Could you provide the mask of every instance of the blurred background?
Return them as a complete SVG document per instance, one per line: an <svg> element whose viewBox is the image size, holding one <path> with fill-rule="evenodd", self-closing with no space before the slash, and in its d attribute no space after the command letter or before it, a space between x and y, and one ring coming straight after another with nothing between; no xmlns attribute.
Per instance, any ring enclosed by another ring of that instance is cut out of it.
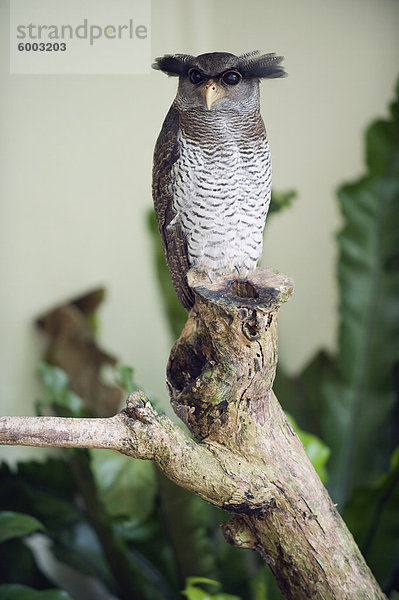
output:
<svg viewBox="0 0 399 600"><path fill-rule="evenodd" d="M375 542L367 532L376 531L375 514L380 518L387 485L391 491L384 526L397 555L398 521L392 517L398 498L399 453L393 454L394 436L379 457L380 442L393 418L394 393L392 371L398 376L397 345L398 302L390 276L398 266L397 248L388 247L385 260L388 294L379 296L379 314L392 334L378 340L373 378L359 382L357 359L363 357L350 342L368 338L367 320L355 314L362 301L362 277L370 265L350 273L341 297L356 305L343 307L346 319L340 346L337 341L339 290L337 283L337 234L343 224L336 192L342 184L358 180L366 172L364 134L366 127L377 118L387 119L398 74L399 56L399 0L299 0L152 0L152 58L176 51L195 55L215 50L239 54L255 49L284 55L288 78L261 83L261 107L271 146L273 162L273 186L276 193L294 189L298 195L290 207L271 216L266 223L263 263L295 278L295 295L280 311L279 332L280 364L283 368L278 391L301 426L321 437L333 451L327 467L331 493L346 505L345 517L363 552L369 552L373 570L388 591L397 589L398 570L391 560L388 571L383 565L388 546L383 535ZM102 285L108 293L99 310L98 345L135 370L135 381L170 413L165 383L165 369L173 337L164 311L148 221L151 204L152 153L161 125L175 94L177 81L158 72L142 75L10 75L9 70L9 3L0 0L0 379L1 414L35 414L33 402L42 392L36 368L46 348L46 340L33 324L36 318L52 308ZM368 244L374 233L375 216L363 199L345 190L341 206L347 217L354 205L359 210L341 246L341 261L357 234L356 217L368 215L372 225L357 236ZM298 376L321 348L335 355L339 378L324 378L325 358L316 359L316 371ZM33 456L42 461L47 454L41 449L1 447L0 456L12 461ZM148 511L157 510L157 493L165 501L165 489L152 475L137 490L151 489ZM356 495L356 486L373 485L379 480L380 486L368 490L379 509L361 529L371 496ZM209 570L227 584L232 571L231 555L224 561L216 558L229 568ZM317 400L326 392L315 408L311 393L302 412L301 393L313 385ZM387 212L387 236L393 245L398 228ZM372 137L374 151L385 151L380 128ZM145 539L150 549L149 562L154 545L153 529L148 528ZM41 475L37 466L29 477L48 479L49 462ZM3 489L12 489L9 472L5 469ZM217 527L208 514L202 520L213 532ZM150 472L140 461L130 461L132 468ZM101 475L102 461L91 457L94 467ZM257 573L252 559L246 559L249 573ZM188 562L179 574L195 574ZM365 386L370 393L363 406L360 400ZM328 456L327 448L319 475L325 478L324 464ZM373 469L369 469L367 449L372 453ZM70 524L66 520L63 535L69 535ZM69 492L74 499L77 492L71 482ZM158 520L145 514L141 521ZM351 438L357 435L355 451Z"/></svg>

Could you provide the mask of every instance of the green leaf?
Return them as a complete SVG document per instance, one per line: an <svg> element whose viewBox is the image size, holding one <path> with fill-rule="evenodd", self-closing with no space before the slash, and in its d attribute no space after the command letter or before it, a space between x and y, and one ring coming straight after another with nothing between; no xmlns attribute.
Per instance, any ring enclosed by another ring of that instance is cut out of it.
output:
<svg viewBox="0 0 399 600"><path fill-rule="evenodd" d="M396 98L391 107L391 112L392 118L390 122L380 120L370 126L366 134L366 162L371 175L377 177L384 176L388 169L397 177L399 174L397 166L398 153L397 138L397 130L394 125L399 122L399 79L396 86Z"/></svg>
<svg viewBox="0 0 399 600"><path fill-rule="evenodd" d="M10 583L17 583L40 589L50 588L54 584L46 578L46 577L37 566L35 556L29 547L24 543L23 538L14 538L0 544L0 563L1 581L3 584Z"/></svg>
<svg viewBox="0 0 399 600"><path fill-rule="evenodd" d="M63 459L48 458L46 462L29 461L18 463L16 472L3 463L0 468L0 507L5 510L14 510L18 512L30 514L43 524L49 534L54 535L63 530L69 531L71 526L84 519L81 509L75 502L77 489L68 465Z"/></svg>
<svg viewBox="0 0 399 600"><path fill-rule="evenodd" d="M134 379L134 369L128 365L116 364L115 368L118 375L117 381L116 383L125 390L127 394L130 394L139 388Z"/></svg>
<svg viewBox="0 0 399 600"><path fill-rule="evenodd" d="M327 473L326 464L330 455L330 449L316 436L310 433L305 432L299 428L292 416L287 414L287 416L301 441L309 458L312 463L322 482L325 482L327 478Z"/></svg>
<svg viewBox="0 0 399 600"><path fill-rule="evenodd" d="M235 594L243 598L252 598L254 595L252 591L252 577L258 568L264 563L258 553L244 552L239 548L227 544L218 525L229 520L232 516L219 509L219 514L218 519L213 522L210 535L213 543L216 564L218 568L216 576L211 577L221 582L222 589L232 594Z"/></svg>
<svg viewBox="0 0 399 600"><path fill-rule="evenodd" d="M154 467L151 462L132 459L115 451L114 450L90 450L91 462L91 467L94 475L99 496L105 507L109 516L113 518L122 517L129 517L139 523L145 520L153 509L157 487Z"/></svg>
<svg viewBox="0 0 399 600"><path fill-rule="evenodd" d="M195 565L195 572L197 576L212 578L217 574L215 540L210 533L219 527L219 510L207 503L202 499L174 483L161 473L157 471L158 487L158 500L160 504L161 513L169 543L173 546L174 556L180 577L184 580L193 573L193 565Z"/></svg>
<svg viewBox="0 0 399 600"><path fill-rule="evenodd" d="M268 215L270 215L279 212L284 209L291 206L294 200L297 196L296 191L292 190L287 191L283 192L278 192L272 189L271 200L269 208Z"/></svg>
<svg viewBox="0 0 399 600"><path fill-rule="evenodd" d="M275 381L273 387L279 401L286 412L293 415L301 428L322 438L322 428L321 423L325 420L326 407L323 401L323 392L322 387L324 382L327 378L335 378L337 375L337 371L331 356L324 351L319 351L304 368L302 372L294 376L288 376L280 365L278 365Z"/></svg>
<svg viewBox="0 0 399 600"><path fill-rule="evenodd" d="M9 511L2 511L0 514L0 543L1 543L9 539L20 537L24 537L39 530L44 530L44 526L35 518L26 514Z"/></svg>
<svg viewBox="0 0 399 600"><path fill-rule="evenodd" d="M397 98L391 108L391 119L371 124L366 134L366 153L369 172L359 181L342 187L339 192L339 201L344 220L343 228L337 239L339 247L338 266L340 305L339 339L336 355L332 358L320 352L299 376L287 377L279 368L274 388L284 408L294 415L301 427L316 434L326 442L332 451L328 466L328 486L341 511L351 498L344 515L378 579L387 591L398 584L397 579L393 581L393 564L398 562L398 531L396 517L398 502L392 465L388 476L389 460L394 448L397 423L395 416L395 390L398 386L399 342L399 103ZM396 511L391 508L396 503Z"/></svg>
<svg viewBox="0 0 399 600"><path fill-rule="evenodd" d="M397 448L392 457L390 470L374 485L357 489L352 496L345 509L344 518L355 538L368 564L384 589L389 591L399 562L399 448Z"/></svg>
<svg viewBox="0 0 399 600"><path fill-rule="evenodd" d="M115 367L116 375L114 383L118 386L125 390L127 394L130 394L138 389L142 389L140 385L138 385L134 378L134 369L128 365L117 364ZM147 393L147 397L152 406L154 407L157 412L163 412L163 407L159 400L153 396Z"/></svg>
<svg viewBox="0 0 399 600"><path fill-rule="evenodd" d="M279 589L275 578L273 574L268 565L262 565L257 575L254 579L253 583L254 595L254 600L285 600L281 593Z"/></svg>
<svg viewBox="0 0 399 600"><path fill-rule="evenodd" d="M342 187L338 193L341 210L344 217L344 226L338 237L339 251L338 273L340 290L340 321L337 360L338 378L326 380L323 386L326 408L322 425L323 437L331 449L329 486L333 496L342 506L356 486L375 483L388 466L393 447L394 368L399 361L399 124L398 100L392 106L390 121L377 121L367 132L367 161L371 171L357 182Z"/></svg>
<svg viewBox="0 0 399 600"><path fill-rule="evenodd" d="M190 600L241 600L238 596L222 593L211 594L197 587L200 584L220 588L221 584L218 582L207 578L199 577L189 577L186 581L186 587L181 593L186 596Z"/></svg>
<svg viewBox="0 0 399 600"><path fill-rule="evenodd" d="M76 571L85 575L96 578L100 581L112 592L116 593L116 585L113 579L107 562L96 535L89 525L85 523L81 523L72 528L67 537L63 532L53 539L51 550L57 560L67 565Z"/></svg>
<svg viewBox="0 0 399 600"><path fill-rule="evenodd" d="M73 600L67 592L60 590L36 590L27 586L15 584L7 584L5 585L0 585L0 600Z"/></svg>
<svg viewBox="0 0 399 600"><path fill-rule="evenodd" d="M64 371L57 367L41 361L38 367L38 373L45 389L45 395L36 401L36 405L39 415L44 407L57 407L61 415L80 417L84 414L84 403L80 397L70 390L68 377Z"/></svg>

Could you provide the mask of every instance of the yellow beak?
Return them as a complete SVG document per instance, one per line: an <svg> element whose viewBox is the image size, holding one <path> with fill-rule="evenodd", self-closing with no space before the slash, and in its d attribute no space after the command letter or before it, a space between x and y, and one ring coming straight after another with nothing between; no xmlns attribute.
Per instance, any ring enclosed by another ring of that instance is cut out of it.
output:
<svg viewBox="0 0 399 600"><path fill-rule="evenodd" d="M225 96L225 90L219 86L211 79L206 82L205 87L205 99L208 110L209 110L214 102L219 99Z"/></svg>

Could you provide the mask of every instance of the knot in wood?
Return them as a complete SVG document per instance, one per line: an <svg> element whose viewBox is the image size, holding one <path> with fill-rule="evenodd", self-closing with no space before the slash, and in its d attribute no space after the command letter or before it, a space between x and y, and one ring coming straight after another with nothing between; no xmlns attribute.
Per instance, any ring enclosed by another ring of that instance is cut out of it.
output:
<svg viewBox="0 0 399 600"><path fill-rule="evenodd" d="M258 317L257 311L254 309L249 309L243 307L239 309L239 317L243 320L242 329L244 336L250 341L254 341L259 339L262 332L262 328L261 321Z"/></svg>

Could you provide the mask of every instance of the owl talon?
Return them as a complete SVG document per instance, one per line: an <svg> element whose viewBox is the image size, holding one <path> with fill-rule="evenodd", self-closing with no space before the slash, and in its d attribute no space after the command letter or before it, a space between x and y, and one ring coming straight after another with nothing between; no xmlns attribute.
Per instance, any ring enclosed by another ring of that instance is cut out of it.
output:
<svg viewBox="0 0 399 600"><path fill-rule="evenodd" d="M235 268L237 272L238 276L239 279L241 275L240 273L240 269L239 266L235 265Z"/></svg>
<svg viewBox="0 0 399 600"><path fill-rule="evenodd" d="M208 277L210 281L210 283L213 283L213 281L209 271L206 271Z"/></svg>

